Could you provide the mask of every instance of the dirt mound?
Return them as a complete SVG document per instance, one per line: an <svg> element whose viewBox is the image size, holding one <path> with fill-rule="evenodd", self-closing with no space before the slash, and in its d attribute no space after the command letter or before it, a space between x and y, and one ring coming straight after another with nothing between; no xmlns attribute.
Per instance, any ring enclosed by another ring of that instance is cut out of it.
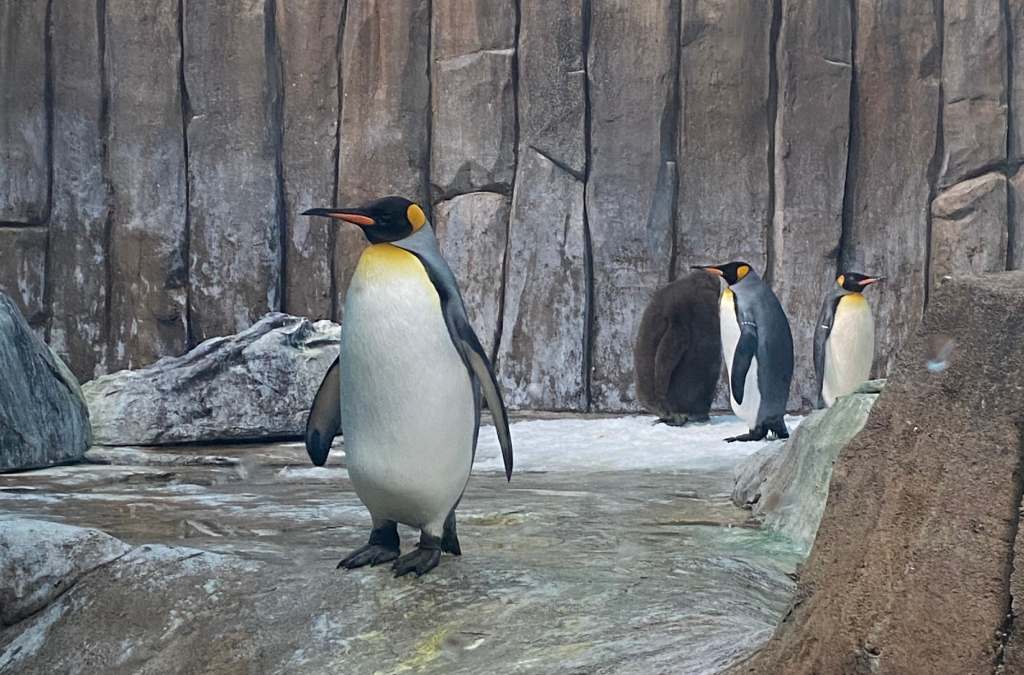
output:
<svg viewBox="0 0 1024 675"><path fill-rule="evenodd" d="M1019 672L1024 666L1024 624L1011 620L1024 600L1024 543L1017 540L1024 475L1024 273L1016 272L951 280L935 292L922 326L903 348L898 362L863 431L843 450L832 476L827 506L811 555L803 570L794 607L764 650L735 672L764 673L944 673Z"/></svg>

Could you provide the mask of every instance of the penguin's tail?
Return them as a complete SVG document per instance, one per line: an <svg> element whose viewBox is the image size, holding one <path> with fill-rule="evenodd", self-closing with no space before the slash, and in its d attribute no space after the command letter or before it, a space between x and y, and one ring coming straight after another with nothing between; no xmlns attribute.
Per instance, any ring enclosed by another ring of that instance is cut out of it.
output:
<svg viewBox="0 0 1024 675"><path fill-rule="evenodd" d="M443 531L440 546L442 551L448 553L459 556L462 554L457 532L454 507L446 519L443 527Z"/></svg>

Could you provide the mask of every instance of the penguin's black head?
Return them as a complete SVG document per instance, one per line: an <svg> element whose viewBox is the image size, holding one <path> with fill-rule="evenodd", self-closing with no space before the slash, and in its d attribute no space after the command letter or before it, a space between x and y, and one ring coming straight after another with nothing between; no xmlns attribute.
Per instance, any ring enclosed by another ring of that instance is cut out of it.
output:
<svg viewBox="0 0 1024 675"><path fill-rule="evenodd" d="M884 281L884 277L871 277L860 273L852 272L844 272L839 275L836 280L837 285L849 292L862 292L868 286L879 282Z"/></svg>
<svg viewBox="0 0 1024 675"><path fill-rule="evenodd" d="M693 266L692 269L700 269L723 278L727 284L732 285L742 280L751 272L752 268L748 263L741 261L735 261L726 264L707 266Z"/></svg>
<svg viewBox="0 0 1024 675"><path fill-rule="evenodd" d="M367 239L373 244L397 241L409 236L420 229L426 222L426 215L420 206L402 197L392 196L377 200L359 208L343 208L335 209L319 208L306 210L302 215L321 216L340 220L358 225L363 231Z"/></svg>

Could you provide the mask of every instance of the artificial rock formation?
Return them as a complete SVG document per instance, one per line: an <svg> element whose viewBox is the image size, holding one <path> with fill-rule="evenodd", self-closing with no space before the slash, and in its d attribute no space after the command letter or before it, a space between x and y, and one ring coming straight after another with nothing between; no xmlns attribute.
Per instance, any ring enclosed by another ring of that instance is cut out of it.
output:
<svg viewBox="0 0 1024 675"><path fill-rule="evenodd" d="M1018 555L1024 547L1018 534L1024 470L1024 399L1019 391L1024 378L1024 342L1020 338L1019 318L1024 312L1024 271L954 279L934 291L924 322L907 343L862 432L842 451L834 467L827 504L811 554L802 572L795 606L765 650L736 673L945 673L992 672L1002 665L1010 673L1023 668L1021 627L1007 618L1020 613L1024 586ZM945 370L936 372L926 368L930 341L939 338L956 342Z"/></svg>
<svg viewBox="0 0 1024 675"><path fill-rule="evenodd" d="M0 471L43 467L80 459L90 445L90 427L88 411L75 377L28 325L11 299L0 292L0 373L4 373L0 380Z"/></svg>
<svg viewBox="0 0 1024 675"><path fill-rule="evenodd" d="M328 369L338 354L339 327L328 321L315 322L277 313L268 315L238 335L210 339L183 356L165 358L146 368L116 372L87 383L83 388L93 419L96 444L105 445L139 445L294 437L301 436L314 395Z"/></svg>

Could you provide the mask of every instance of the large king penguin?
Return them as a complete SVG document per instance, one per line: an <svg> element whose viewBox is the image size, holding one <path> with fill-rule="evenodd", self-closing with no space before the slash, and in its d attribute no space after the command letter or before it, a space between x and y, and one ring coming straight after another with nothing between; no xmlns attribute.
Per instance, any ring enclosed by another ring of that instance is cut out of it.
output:
<svg viewBox="0 0 1024 675"><path fill-rule="evenodd" d="M814 342L814 361L818 396L817 407L831 407L837 397L852 393L858 386L869 378L874 355L874 323L871 309L862 293L865 288L884 279L851 272L838 275L835 284L824 300L815 329Z"/></svg>
<svg viewBox="0 0 1024 675"><path fill-rule="evenodd" d="M421 575L437 566L442 552L461 554L454 513L468 481L478 436L482 393L491 411L502 451L507 479L511 476L513 457L506 411L490 362L471 326L457 284L421 207L401 197L387 197L355 209L311 209L303 215L324 216L360 226L371 245L362 253L347 292L338 365L332 366L314 401L307 428L307 447L314 464L324 464L335 432L343 422L347 467L356 493L372 515L372 529L368 543L342 559L338 566L350 569L392 561L396 577L412 572ZM421 533L417 549L400 557L397 522L417 528Z"/></svg>
<svg viewBox="0 0 1024 675"><path fill-rule="evenodd" d="M723 278L728 285L720 298L720 320L722 345L729 376L732 410L748 424L749 433L725 439L730 442L762 440L772 433L778 438L789 438L784 418L794 366L793 343L789 322L777 297L746 262L732 262L728 264L696 267Z"/></svg>

